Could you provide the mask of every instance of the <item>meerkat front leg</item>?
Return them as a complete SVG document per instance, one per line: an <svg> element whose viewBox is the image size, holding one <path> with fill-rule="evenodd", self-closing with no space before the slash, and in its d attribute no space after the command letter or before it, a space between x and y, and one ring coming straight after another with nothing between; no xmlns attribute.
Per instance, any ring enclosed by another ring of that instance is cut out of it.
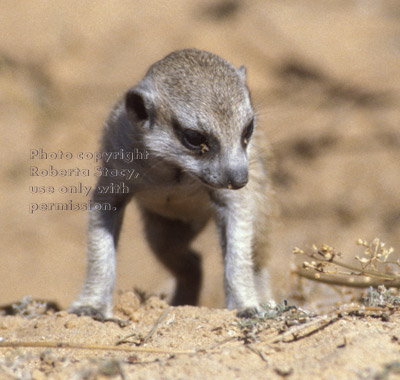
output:
<svg viewBox="0 0 400 380"><path fill-rule="evenodd" d="M224 282L226 298L226 306L230 309L238 309L239 315L244 316L258 312L260 307L259 296L256 288L255 267L253 257L253 249L255 234L254 226L257 212L255 203L251 196L251 192L245 188L234 192L227 190L223 190L224 196L216 201L216 205L217 223L220 235L224 258Z"/></svg>
<svg viewBox="0 0 400 380"><path fill-rule="evenodd" d="M128 198L122 199L118 195L105 197L96 191L93 197L93 201L100 205L108 202L111 206L111 210L93 209L89 211L89 222L87 238L88 247L87 260L87 267L84 285L77 299L70 307L70 312L80 315L89 315L102 319L112 317L112 295L114 288L116 273L116 250L125 207ZM97 185L105 184L101 179Z"/></svg>

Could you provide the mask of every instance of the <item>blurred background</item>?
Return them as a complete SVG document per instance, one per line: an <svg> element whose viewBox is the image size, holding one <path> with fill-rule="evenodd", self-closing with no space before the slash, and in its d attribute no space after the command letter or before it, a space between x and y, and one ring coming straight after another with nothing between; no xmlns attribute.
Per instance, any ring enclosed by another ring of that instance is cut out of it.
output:
<svg viewBox="0 0 400 380"><path fill-rule="evenodd" d="M2 259L0 266L0 304L16 301L25 295L54 300L67 307L80 290L85 273L86 213L81 211L47 211L29 212L29 203L87 201L83 194L31 194L29 186L95 185L95 177L30 177L30 166L35 165L44 169L95 168L94 161L68 160L30 160L30 149L42 149L47 152L94 152L98 149L102 126L112 104L131 86L141 79L150 65L175 49L194 47L221 55L236 66L246 65L249 85L266 141L270 141L275 157L272 173L279 214L272 233L271 260L276 296L279 301L295 293L298 283L290 271L293 247L325 243L334 246L346 257L361 253L354 243L359 238L371 240L377 236L400 252L400 2L396 0L332 0L328 1L296 0L195 0L151 1L133 0L105 1L101 0L39 1L2 0L0 16L0 193L1 199L0 226ZM119 251L117 289L140 288L148 292L170 293L174 282L163 267L155 261L143 239L141 223L133 203L126 214ZM202 252L205 274L205 283L201 299L201 305L223 307L222 260L214 226L210 224L194 245ZM308 294L319 294L323 302L330 302L331 296L324 286L308 284Z"/></svg>

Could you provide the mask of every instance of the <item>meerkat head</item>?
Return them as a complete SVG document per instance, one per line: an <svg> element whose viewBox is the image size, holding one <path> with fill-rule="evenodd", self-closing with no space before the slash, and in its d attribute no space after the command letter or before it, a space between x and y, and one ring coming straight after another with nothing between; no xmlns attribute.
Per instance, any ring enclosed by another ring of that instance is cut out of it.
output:
<svg viewBox="0 0 400 380"><path fill-rule="evenodd" d="M255 122L255 117L246 83L246 73L244 67L237 69L225 60L208 52L191 49L174 52L152 66L139 84L127 92L125 99L125 105L128 117L132 122L143 130L143 137L146 146L152 154L169 161L212 188L221 188L238 189L246 185L248 178L248 155Z"/></svg>

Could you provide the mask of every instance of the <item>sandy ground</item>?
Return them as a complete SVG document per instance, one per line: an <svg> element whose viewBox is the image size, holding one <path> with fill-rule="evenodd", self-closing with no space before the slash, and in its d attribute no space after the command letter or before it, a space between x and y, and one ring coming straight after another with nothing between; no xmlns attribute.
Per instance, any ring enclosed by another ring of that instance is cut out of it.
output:
<svg viewBox="0 0 400 380"><path fill-rule="evenodd" d="M95 177L31 177L30 167L95 169L95 161L77 159L77 153L97 151L101 127L113 102L143 76L149 65L177 48L196 47L217 53L238 66L247 65L248 81L259 116L259 123L276 156L273 177L279 214L271 238L271 267L276 300L293 299L300 292L298 279L290 273L293 247L327 243L337 248L349 261L360 252L354 243L359 237L370 241L377 236L400 252L400 7L397 1L345 1L315 2L310 0L284 1L128 1L43 1L29 2L3 0L0 15L0 111L1 138L0 165L1 201L0 227L2 252L0 303L9 305L25 296L55 301L65 309L78 293L84 277L86 216L84 212L31 211L32 204L69 201L84 202L89 198L82 194L60 194L60 186L94 185ZM112 358L127 378L277 378L394 378L396 369L384 367L400 356L398 321L395 313L387 323L377 318L346 316L311 336L289 344L281 342L257 346L281 327L273 326L256 338L254 352L246 346L234 314L223 309L222 262L214 225L210 225L194 244L202 253L206 280L199 308L173 308L146 346L201 350L185 355L51 350L55 363L39 359L45 348L1 349L1 371L28 379L48 375L58 378L85 378L107 376L91 358L101 361ZM153 305L135 306L138 311L129 328L62 314L27 317L0 316L0 335L3 339L112 343L134 330L145 335L166 307L160 300ZM167 271L154 260L142 235L142 228L135 207L131 205L123 228L119 252L117 291L137 287L150 293L170 295L174 284ZM344 294L324 285L303 282L301 306L319 313L358 297L358 293ZM72 152L73 159L30 159L30 151L42 149L47 152ZM30 186L55 186L56 193L31 194ZM233 341L221 344L229 336Z"/></svg>
<svg viewBox="0 0 400 380"><path fill-rule="evenodd" d="M310 318L304 324L292 325L290 315L287 321L276 319L259 323L238 319L233 311L188 306L172 308L158 298L152 296L142 305L131 291L122 294L114 315L130 322L126 327L120 327L114 322L99 322L87 317L70 316L64 311L53 314L39 316L29 312L24 316L9 316L0 319L0 330L5 342L36 341L37 348L2 348L3 353L0 362L1 378L35 379L104 379L108 378L137 379L300 379L396 379L400 373L400 314L396 313L384 322L377 318L332 315L324 319L320 317ZM61 345L66 343L75 345L68 348ZM59 347L46 347L51 342Z"/></svg>

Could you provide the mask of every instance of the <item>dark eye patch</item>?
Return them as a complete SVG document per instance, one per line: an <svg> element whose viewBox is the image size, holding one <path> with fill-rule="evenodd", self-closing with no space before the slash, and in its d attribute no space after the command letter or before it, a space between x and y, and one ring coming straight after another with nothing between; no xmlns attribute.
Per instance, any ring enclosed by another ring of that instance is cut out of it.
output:
<svg viewBox="0 0 400 380"><path fill-rule="evenodd" d="M201 148L202 144L207 145L207 138L203 135L200 133L191 129L183 129L182 133L183 137L184 143L190 148L196 149Z"/></svg>
<svg viewBox="0 0 400 380"><path fill-rule="evenodd" d="M177 120L173 120L172 123L175 132L177 136L183 145L190 150L195 151L200 153L204 153L209 150L209 143L208 139L205 135L194 130L189 128L183 128Z"/></svg>
<svg viewBox="0 0 400 380"><path fill-rule="evenodd" d="M245 128L242 134L242 144L245 146L247 146L253 133L254 129L254 119L252 119L248 125Z"/></svg>

